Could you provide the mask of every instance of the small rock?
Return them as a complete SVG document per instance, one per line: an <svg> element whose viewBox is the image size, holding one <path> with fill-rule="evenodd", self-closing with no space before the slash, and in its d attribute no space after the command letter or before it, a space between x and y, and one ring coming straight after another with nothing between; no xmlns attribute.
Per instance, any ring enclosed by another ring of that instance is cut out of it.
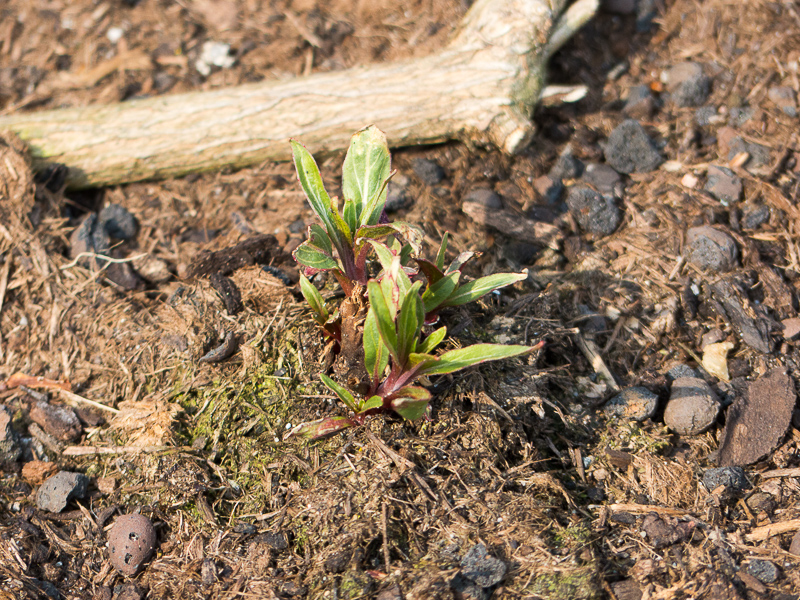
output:
<svg viewBox="0 0 800 600"><path fill-rule="evenodd" d="M704 74L702 66L694 62L685 62L674 66L666 72L667 91L670 95L670 99L679 107L699 106L705 103L709 93L711 80Z"/></svg>
<svg viewBox="0 0 800 600"><path fill-rule="evenodd" d="M147 253L146 255L136 258L132 261L133 267L138 274L144 279L149 282L155 284L163 283L170 280L173 276L166 261Z"/></svg>
<svg viewBox="0 0 800 600"><path fill-rule="evenodd" d="M156 92L160 94L166 93L168 91L178 82L177 78L165 71L157 71L152 77L153 86Z"/></svg>
<svg viewBox="0 0 800 600"><path fill-rule="evenodd" d="M461 561L461 575L483 588L489 588L499 583L505 576L507 568L504 562L488 554L486 547L482 544L475 544L464 556Z"/></svg>
<svg viewBox="0 0 800 600"><path fill-rule="evenodd" d="M232 67L235 63L235 59L230 53L230 44L219 42L209 40L203 43L200 56L195 63L195 67L200 74L206 77L211 73L212 67L216 67L224 69Z"/></svg>
<svg viewBox="0 0 800 600"><path fill-rule="evenodd" d="M620 173L628 174L636 172L649 172L657 168L663 160L660 154L653 144L650 138L639 123L632 119L628 119L615 128L609 136L606 145L604 154L607 163Z"/></svg>
<svg viewBox="0 0 800 600"><path fill-rule="evenodd" d="M751 575L763 583L768 584L774 583L780 575L780 572L778 568L773 562L759 559L752 559L747 567L747 573Z"/></svg>
<svg viewBox="0 0 800 600"><path fill-rule="evenodd" d="M58 469L57 465L51 462L47 462L35 460L24 464L21 472L23 479L30 484L35 486L40 485L48 478L55 474Z"/></svg>
<svg viewBox="0 0 800 600"><path fill-rule="evenodd" d="M695 111L694 118L695 123L700 126L706 126L724 122L724 117L718 114L718 109L714 106L702 106Z"/></svg>
<svg viewBox="0 0 800 600"><path fill-rule="evenodd" d="M797 117L797 111L796 96L794 90L788 86L773 86L768 91L768 98L779 108L786 114L791 117Z"/></svg>
<svg viewBox="0 0 800 600"><path fill-rule="evenodd" d="M667 372L668 379L673 380L684 377L698 377L699 375L697 371L693 368L688 365L684 364L677 364L669 369Z"/></svg>
<svg viewBox="0 0 800 600"><path fill-rule="evenodd" d="M776 503L774 497L770 494L766 492L756 492L746 500L748 507L755 511L770 513L774 510Z"/></svg>
<svg viewBox="0 0 800 600"><path fill-rule="evenodd" d="M718 343L723 341L727 338L727 334L719 328L715 328L703 334L701 338L701 345L700 343L701 350L710 345Z"/></svg>
<svg viewBox="0 0 800 600"><path fill-rule="evenodd" d="M549 204L555 204L559 200L563 187L561 180L554 180L548 175L543 175L534 180L533 184L535 189L542 199Z"/></svg>
<svg viewBox="0 0 800 600"><path fill-rule="evenodd" d="M108 586L99 586L96 590L91 600L112 600L113 596L113 590Z"/></svg>
<svg viewBox="0 0 800 600"><path fill-rule="evenodd" d="M638 582L634 579L630 578L625 580L619 581L611 584L612 591L618 600L640 600L643 596L643 592Z"/></svg>
<svg viewBox="0 0 800 600"><path fill-rule="evenodd" d="M754 205L746 206L743 212L741 223L742 227L747 230L753 230L768 222L771 216L771 212L768 206L761 204Z"/></svg>
<svg viewBox="0 0 800 600"><path fill-rule="evenodd" d="M729 162L742 153L746 153L749 157L744 166L748 169L763 167L769 164L771 160L771 154L768 147L753 142L749 142L745 140L737 134L736 130L730 127L724 127L717 132L718 144L718 153L720 158Z"/></svg>
<svg viewBox="0 0 800 600"><path fill-rule="evenodd" d="M0 464L7 464L15 462L20 458L22 451L18 444L16 435L11 426L13 418L13 415L8 407L0 404Z"/></svg>
<svg viewBox="0 0 800 600"><path fill-rule="evenodd" d="M80 473L62 471L47 479L40 487L36 496L36 504L42 510L57 513L62 511L72 499L85 497L90 480L84 475Z"/></svg>
<svg viewBox="0 0 800 600"><path fill-rule="evenodd" d="M720 408L715 394L708 384L700 378L688 377L682 377L674 380L672 384L670 398L665 408L664 417L665 424L680 435L697 435L709 429L715 422Z"/></svg>
<svg viewBox="0 0 800 600"><path fill-rule="evenodd" d="M271 549L277 552L282 552L288 548L288 539L286 534L281 531L274 531L272 532L267 532L256 535L253 539L254 541L264 543Z"/></svg>
<svg viewBox="0 0 800 600"><path fill-rule="evenodd" d="M70 407L53 405L43 401L37 401L32 406L29 413L31 420L38 424L49 434L62 441L67 442L73 441L82 435L82 427L74 411Z"/></svg>
<svg viewBox="0 0 800 600"><path fill-rule="evenodd" d="M702 478L703 484L710 493L722 485L727 493L738 495L751 488L744 471L741 467L721 467L719 468L712 468L705 471Z"/></svg>
<svg viewBox="0 0 800 600"><path fill-rule="evenodd" d="M201 580L204 586L209 586L214 584L217 580L217 570L216 565L213 560L209 558L205 558L202 563L201 568Z"/></svg>
<svg viewBox="0 0 800 600"><path fill-rule="evenodd" d="M124 35L124 31L121 27L113 26L108 29L106 33L106 37L112 44L116 44Z"/></svg>
<svg viewBox="0 0 800 600"><path fill-rule="evenodd" d="M728 124L733 127L740 127L752 119L755 113L753 107L747 106L741 107L733 107L729 109L728 118Z"/></svg>
<svg viewBox="0 0 800 600"><path fill-rule="evenodd" d="M70 258L75 259L78 255L95 251L93 235L97 221L97 215L94 213L89 213L76 229L72 233L70 237ZM87 264L88 260L82 262Z"/></svg>
<svg viewBox="0 0 800 600"><path fill-rule="evenodd" d="M650 543L657 549L663 548L682 541L686 539L692 531L694 527L694 523L678 521L676 518L662 517L654 513L650 513L645 518L642 525L642 529Z"/></svg>
<svg viewBox="0 0 800 600"><path fill-rule="evenodd" d="M800 334L800 318L795 317L793 318L787 318L780 322L783 328L783 337L788 340L795 340Z"/></svg>
<svg viewBox="0 0 800 600"><path fill-rule="evenodd" d="M589 163L580 179L605 196L621 198L623 190L621 177L611 166L603 164Z"/></svg>
<svg viewBox="0 0 800 600"><path fill-rule="evenodd" d="M391 586L380 591L377 596L377 600L403 600L403 596L399 587L397 584Z"/></svg>
<svg viewBox="0 0 800 600"><path fill-rule="evenodd" d="M702 226L689 229L687 233L688 260L693 264L701 269L716 272L728 272L737 266L738 249L734 240L728 234L709 226Z"/></svg>
<svg viewBox="0 0 800 600"><path fill-rule="evenodd" d="M628 92L625 104L622 111L626 116L636 119L647 119L651 118L655 107L655 99L649 87L645 85L638 85L631 88Z"/></svg>
<svg viewBox="0 0 800 600"><path fill-rule="evenodd" d="M115 587L115 595L113 596L113 600L143 600L148 592L140 588L134 582L130 582Z"/></svg>
<svg viewBox="0 0 800 600"><path fill-rule="evenodd" d="M460 600L489 600L492 595L490 591L483 588L461 574L457 574L451 581L450 586L456 598Z"/></svg>
<svg viewBox="0 0 800 600"><path fill-rule="evenodd" d="M108 205L101 210L98 217L98 223L110 237L123 240L129 240L134 239L138 231L138 222L135 216L124 207L122 205L114 203Z"/></svg>
<svg viewBox="0 0 800 600"><path fill-rule="evenodd" d="M553 166L549 171L548 176L555 181L576 179L582 174L584 166L582 162L574 156L571 146L566 146Z"/></svg>
<svg viewBox="0 0 800 600"><path fill-rule="evenodd" d="M290 233L297 234L305 233L306 229L306 225L304 219L297 219L288 226L288 230Z"/></svg>
<svg viewBox="0 0 800 600"><path fill-rule="evenodd" d="M707 191L725 206L738 202L742 193L742 182L740 178L733 173L730 169L713 165L708 167L707 181L704 189Z"/></svg>
<svg viewBox="0 0 800 600"><path fill-rule="evenodd" d="M443 169L435 162L431 160L423 158L417 158L412 161L412 168L414 172L421 181L427 185L432 186L439 184L444 179L445 175Z"/></svg>
<svg viewBox="0 0 800 600"><path fill-rule="evenodd" d="M614 232L622 220L622 214L620 210L615 204L612 198L606 197L586 186L573 186L570 190L566 201L570 211L575 217L578 223L583 230L599 236L607 236Z"/></svg>
<svg viewBox="0 0 800 600"><path fill-rule="evenodd" d="M463 202L468 202L475 203L490 209L502 209L502 201L499 195L487 188L478 188L469 192L464 198Z"/></svg>
<svg viewBox="0 0 800 600"><path fill-rule="evenodd" d="M132 514L119 517L115 522L108 536L109 544L109 558L111 563L119 572L128 577L134 576L153 553L157 539L155 529L150 519L140 514Z"/></svg>
<svg viewBox="0 0 800 600"><path fill-rule="evenodd" d="M658 396L646 388L638 386L624 389L617 395L607 402L604 408L604 412L609 416L613 416L641 421L651 417L655 412L658 402Z"/></svg>
<svg viewBox="0 0 800 600"><path fill-rule="evenodd" d="M409 177L401 174L397 174L389 181L385 209L387 213L392 213L410 206L412 199L408 193L408 187L411 181Z"/></svg>

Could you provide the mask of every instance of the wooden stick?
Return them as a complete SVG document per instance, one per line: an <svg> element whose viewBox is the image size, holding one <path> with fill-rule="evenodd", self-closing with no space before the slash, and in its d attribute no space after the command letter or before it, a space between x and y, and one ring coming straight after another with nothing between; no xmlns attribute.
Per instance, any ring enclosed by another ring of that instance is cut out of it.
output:
<svg viewBox="0 0 800 600"><path fill-rule="evenodd" d="M35 170L55 161L69 167L68 186L78 188L176 176L228 167L239 168L269 160L290 160L289 138L300 138L313 153L330 153L346 148L352 132L372 123L383 129L394 146L429 144L454 139L491 143L512 154L527 146L535 129L529 119L542 91L546 63L552 53L594 14L599 0L579 0L562 14L568 0L476 0L450 43L438 53L418 59L216 90L150 98L109 105L92 106L19 114L0 118L0 130L10 129L30 145Z"/></svg>
<svg viewBox="0 0 800 600"><path fill-rule="evenodd" d="M765 540L773 536L789 532L800 530L800 519L795 519L761 526L754 529L749 533L745 535L745 540L752 542L756 542Z"/></svg>

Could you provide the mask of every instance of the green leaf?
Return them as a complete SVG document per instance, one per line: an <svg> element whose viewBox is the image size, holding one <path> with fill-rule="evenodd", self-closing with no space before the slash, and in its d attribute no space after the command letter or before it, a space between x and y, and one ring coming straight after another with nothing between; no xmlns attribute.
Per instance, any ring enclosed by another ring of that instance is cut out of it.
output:
<svg viewBox="0 0 800 600"><path fill-rule="evenodd" d="M422 285L422 281L418 281L413 284L404 298L397 319L397 351L399 365L405 367L409 356L414 351L424 319L423 305L418 292Z"/></svg>
<svg viewBox="0 0 800 600"><path fill-rule="evenodd" d="M461 275L460 271L455 271L441 279L436 283L428 287L422 295L422 300L424 304L424 309L426 314L434 310L449 300L458 286L458 282Z"/></svg>
<svg viewBox="0 0 800 600"><path fill-rule="evenodd" d="M392 268L392 264L396 255L384 244L370 239L369 242L372 246L383 269L386 274L390 273Z"/></svg>
<svg viewBox="0 0 800 600"><path fill-rule="evenodd" d="M417 352L423 354L427 354L433 351L443 340L446 337L447 331L446 325L429 334L422 343L417 346Z"/></svg>
<svg viewBox="0 0 800 600"><path fill-rule="evenodd" d="M309 233L308 240L312 246L316 246L322 249L326 254L333 255L333 249L331 239L325 230L318 224L314 223L309 226Z"/></svg>
<svg viewBox="0 0 800 600"><path fill-rule="evenodd" d="M300 272L300 286L301 292L307 302L315 315L315 319L319 325L324 326L329 318L329 313L325 306L323 299L316 287Z"/></svg>
<svg viewBox="0 0 800 600"><path fill-rule="evenodd" d="M536 347L516 345L488 344L477 344L468 347L451 350L440 355L435 363L426 364L418 371L418 375L428 375L445 374L454 372L480 363L508 358L525 354L534 351Z"/></svg>
<svg viewBox="0 0 800 600"><path fill-rule="evenodd" d="M404 266L408 264L409 260L414 252L414 248L410 243L406 243L401 249L399 253L400 263Z"/></svg>
<svg viewBox="0 0 800 600"><path fill-rule="evenodd" d="M369 310L364 324L363 339L363 344L366 370L373 382L379 381L383 374L388 364L389 358L389 352L380 335L375 314L373 310Z"/></svg>
<svg viewBox="0 0 800 600"><path fill-rule="evenodd" d="M325 253L323 249L313 245L308 240L299 245L293 252L293 256L296 261L307 267L319 270L328 270L339 269L339 263L329 254Z"/></svg>
<svg viewBox="0 0 800 600"><path fill-rule="evenodd" d="M342 217L350 232L356 231L358 227L357 220L357 209L355 201L351 200L345 200L344 204Z"/></svg>
<svg viewBox="0 0 800 600"><path fill-rule="evenodd" d="M317 440L337 433L345 429L356 425L357 423L351 419L346 417L328 417L318 420L302 423L296 426L287 433L284 437L284 441L294 438L300 437L311 440Z"/></svg>
<svg viewBox="0 0 800 600"><path fill-rule="evenodd" d="M379 396L375 395L364 401L361 405L359 412L363 412L374 409L383 407L384 399Z"/></svg>
<svg viewBox="0 0 800 600"><path fill-rule="evenodd" d="M473 301L495 290L526 279L527 275L523 273L500 273L484 277L460 286L455 292L442 306L459 306Z"/></svg>
<svg viewBox="0 0 800 600"><path fill-rule="evenodd" d="M345 245L352 245L353 239L351 230L339 212L335 199L332 199L330 205L330 214L332 222L338 235L338 239L340 243L337 247L342 253Z"/></svg>
<svg viewBox="0 0 800 600"><path fill-rule="evenodd" d="M356 202L358 221L360 225L373 225L377 223L386 201L386 188L385 183L389 177L391 169L391 157L385 135L373 125L356 132L352 137L343 166L343 176L342 185L345 198Z"/></svg>
<svg viewBox="0 0 800 600"><path fill-rule="evenodd" d="M455 258L446 271L446 274L453 272L460 269L463 265L475 255L475 253L467 251L461 253Z"/></svg>
<svg viewBox="0 0 800 600"><path fill-rule="evenodd" d="M381 224L377 225L366 225L359 227L356 231L354 238L354 243L358 245L363 243L368 240L370 241L383 239L395 233L394 228L387 224Z"/></svg>
<svg viewBox="0 0 800 600"><path fill-rule="evenodd" d="M396 360L398 339L393 316L383 290L377 282L371 281L368 284L368 294L370 305L369 311L374 313L376 324L381 338L389 351Z"/></svg>
<svg viewBox="0 0 800 600"><path fill-rule="evenodd" d="M321 372L319 375L322 382L336 394L346 406L355 412L358 412L358 404L352 394L346 389Z"/></svg>
<svg viewBox="0 0 800 600"><path fill-rule="evenodd" d="M396 221L389 224L394 230L405 239L407 243L411 245L412 250L415 254L419 254L421 251L421 244L424 237L424 232L420 227L406 222Z"/></svg>
<svg viewBox="0 0 800 600"><path fill-rule="evenodd" d="M449 233L445 232L441 242L440 247L438 251L435 264L440 272L444 270L444 263L446 255L447 243L448 243Z"/></svg>
<svg viewBox="0 0 800 600"><path fill-rule="evenodd" d="M393 410L402 416L405 420L415 420L423 416L431 398L430 392L424 388L417 386L407 386L400 389L390 396L391 405Z"/></svg>
<svg viewBox="0 0 800 600"><path fill-rule="evenodd" d="M406 367L408 371L409 370L414 367L422 363L429 363L433 364L439 361L437 356L430 354L426 353L422 353L420 348L420 352L410 354Z"/></svg>
<svg viewBox="0 0 800 600"><path fill-rule="evenodd" d="M329 234L333 237L335 228L330 213L331 200L325 188L317 165L312 156L304 146L295 140L291 140L294 162L299 180L312 208L323 223Z"/></svg>

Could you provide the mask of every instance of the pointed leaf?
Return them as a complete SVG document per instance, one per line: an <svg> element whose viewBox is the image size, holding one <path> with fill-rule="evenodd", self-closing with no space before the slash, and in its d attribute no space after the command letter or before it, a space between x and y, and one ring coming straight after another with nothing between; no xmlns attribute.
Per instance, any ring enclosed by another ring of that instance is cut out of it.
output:
<svg viewBox="0 0 800 600"><path fill-rule="evenodd" d="M321 372L319 375L322 382L334 392L342 401L346 406L355 412L358 412L358 404L352 394L346 389Z"/></svg>
<svg viewBox="0 0 800 600"><path fill-rule="evenodd" d="M411 258L414 253L414 248L410 243L406 243L401 249L399 253L401 265L405 266L409 263L409 259Z"/></svg>
<svg viewBox="0 0 800 600"><path fill-rule="evenodd" d="M433 351L443 340L447 333L447 329L445 325L429 334L422 343L419 344L417 348L417 352L427 354Z"/></svg>
<svg viewBox="0 0 800 600"><path fill-rule="evenodd" d="M448 243L449 233L445 232L441 242L440 247L438 251L435 264L439 271L444 271L444 263L446 255L447 243Z"/></svg>
<svg viewBox="0 0 800 600"><path fill-rule="evenodd" d="M385 273L390 273L395 256L395 255L386 245L380 242L370 239L369 242L375 251L378 259Z"/></svg>
<svg viewBox="0 0 800 600"><path fill-rule="evenodd" d="M373 382L377 382L381 379L388 364L389 358L389 352L380 335L375 314L373 310L369 310L364 325L363 340L363 344L365 360L365 366L367 373Z"/></svg>
<svg viewBox="0 0 800 600"><path fill-rule="evenodd" d="M451 297L458 287L458 282L461 274L459 270L449 274L437 282L426 289L422 296L425 313L429 313L448 301Z"/></svg>
<svg viewBox="0 0 800 600"><path fill-rule="evenodd" d="M315 319L319 325L324 326L329 317L329 313L325 306L323 299L316 287L301 273L300 276L300 286L301 292L315 315Z"/></svg>
<svg viewBox="0 0 800 600"><path fill-rule="evenodd" d="M388 179L391 169L391 159L385 135L373 125L356 132L352 137L343 166L342 188L345 198L355 201L360 224L372 225L377 223L386 201L386 191L384 183Z"/></svg>
<svg viewBox="0 0 800 600"><path fill-rule="evenodd" d="M405 420L415 420L423 416L431 398L430 392L424 388L416 386L407 386L402 388L390 396L391 405L393 410L402 416Z"/></svg>
<svg viewBox="0 0 800 600"><path fill-rule="evenodd" d="M422 353L420 348L420 352L410 354L407 365L406 365L408 370L422 363L429 363L433 364L439 361L437 356L430 354L426 353Z"/></svg>
<svg viewBox="0 0 800 600"><path fill-rule="evenodd" d="M475 253L467 251L459 254L449 266L445 273L446 274L453 272L460 269L463 265L475 255Z"/></svg>
<svg viewBox="0 0 800 600"><path fill-rule="evenodd" d="M318 167L312 156L304 146L295 140L291 140L294 162L299 180L312 208L324 225L330 235L334 235L334 227L330 212L330 198L324 186Z"/></svg>
<svg viewBox="0 0 800 600"><path fill-rule="evenodd" d="M421 244L424 237L424 233L421 228L410 223L399 221L395 221L389 225L410 244L414 253L419 254L421 251Z"/></svg>
<svg viewBox="0 0 800 600"><path fill-rule="evenodd" d="M404 298L397 319L397 346L398 362L401 366L405 366L409 355L414 351L424 319L422 301L418 292L422 284L420 280L413 284Z"/></svg>
<svg viewBox="0 0 800 600"><path fill-rule="evenodd" d="M360 407L359 413L362 413L371 410L382 408L384 403L384 399L380 396L374 395L368 399L363 402Z"/></svg>
<svg viewBox="0 0 800 600"><path fill-rule="evenodd" d="M326 253L320 248L312 245L308 240L299 245L293 252L293 256L296 261L307 267L319 270L326 270L339 269L339 263L333 257Z"/></svg>
<svg viewBox="0 0 800 600"><path fill-rule="evenodd" d="M332 199L330 203L330 217L334 227L338 236L339 244L337 244L337 249L342 253L346 244L348 246L352 245L353 237L352 238L353 233L341 215L338 209L338 206L335 199Z"/></svg>
<svg viewBox="0 0 800 600"><path fill-rule="evenodd" d="M284 442L293 438L301 437L310 440L317 440L334 434L345 429L356 425L357 423L351 419L346 417L327 417L325 418L300 424L291 429L284 437Z"/></svg>
<svg viewBox="0 0 800 600"><path fill-rule="evenodd" d="M369 311L374 313L377 327L381 338L389 351L396 360L397 358L397 334L393 316L383 290L379 284L371 280L368 284L368 294L370 305Z"/></svg>
<svg viewBox="0 0 800 600"><path fill-rule="evenodd" d="M357 218L358 218L356 213L357 209L355 201L351 200L345 200L342 217L350 232L355 232L358 227Z"/></svg>
<svg viewBox="0 0 800 600"><path fill-rule="evenodd" d="M495 290L526 279L527 275L523 273L500 273L484 277L460 286L453 294L443 305L446 306L457 306L469 303Z"/></svg>
<svg viewBox="0 0 800 600"><path fill-rule="evenodd" d="M533 347L517 345L487 344L477 344L468 347L451 350L440 355L435 363L423 365L416 374L421 375L430 375L451 373L480 363L508 358L529 353L537 349L536 345Z"/></svg>

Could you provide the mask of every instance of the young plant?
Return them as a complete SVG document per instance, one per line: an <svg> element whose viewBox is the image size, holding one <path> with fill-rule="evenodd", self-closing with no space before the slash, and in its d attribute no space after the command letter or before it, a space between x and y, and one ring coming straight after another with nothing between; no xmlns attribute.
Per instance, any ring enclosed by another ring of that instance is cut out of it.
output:
<svg viewBox="0 0 800 600"><path fill-rule="evenodd" d="M385 135L373 125L353 134L344 162L342 177L343 206L340 213L337 197L331 198L326 190L314 158L302 144L292 139L293 156L298 178L313 210L322 223L310 225L308 232L308 239L295 250L293 256L304 268L306 275L328 270L333 274L347 295L351 295L357 283L364 287L367 283L366 262L370 247L369 240L383 240L394 234L402 235L417 252L421 235L417 228L405 223L381 223L387 196L387 187L391 174L391 159Z"/></svg>
<svg viewBox="0 0 800 600"><path fill-rule="evenodd" d="M369 281L367 285L369 308L363 328L363 343L364 365L368 378L368 393L361 395L354 393L324 374L319 377L354 414L347 417L331 417L297 425L286 437L301 436L312 439L317 439L362 423L368 415L393 412L408 420L418 419L426 413L431 396L430 392L417 383L422 377L452 373L480 363L523 355L540 348L541 344L532 347L519 345L481 344L450 350L437 355L434 351L446 337L446 327L440 327L425 336L425 307L421 290L423 281L411 283L401 266L398 255L379 281Z"/></svg>

